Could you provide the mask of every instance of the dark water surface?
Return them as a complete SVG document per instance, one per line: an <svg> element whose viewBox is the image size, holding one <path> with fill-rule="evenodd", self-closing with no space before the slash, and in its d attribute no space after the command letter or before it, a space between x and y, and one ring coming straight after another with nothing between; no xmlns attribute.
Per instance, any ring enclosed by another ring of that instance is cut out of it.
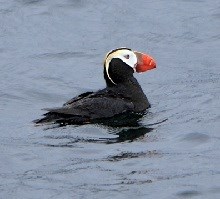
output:
<svg viewBox="0 0 220 199"><path fill-rule="evenodd" d="M135 1L63 0L0 0L0 172L0 198L107 198L165 198L170 199L179 198L220 199L220 0L211 0L148 1L142 0ZM129 47L133 49L151 54L157 61L158 69L136 76L153 106L141 121L142 127L110 127L99 125L69 126L58 128L36 127L30 122L45 113L40 108L59 106L72 97L86 91L97 90L105 86L102 74L103 57L107 51L122 46ZM161 124L147 126L165 119L169 119Z"/></svg>

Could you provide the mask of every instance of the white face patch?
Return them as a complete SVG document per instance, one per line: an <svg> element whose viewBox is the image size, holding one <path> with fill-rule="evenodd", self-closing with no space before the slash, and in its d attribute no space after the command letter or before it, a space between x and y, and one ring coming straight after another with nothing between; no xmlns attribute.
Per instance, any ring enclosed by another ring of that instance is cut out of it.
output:
<svg viewBox="0 0 220 199"><path fill-rule="evenodd" d="M137 63L137 58L133 51L126 49L120 49L113 52L114 53L107 54L107 56L105 60L105 63L104 64L107 75L110 81L114 84L116 84L111 78L108 71L109 69L109 64L113 58L118 58L120 59L129 66L135 70L135 67Z"/></svg>

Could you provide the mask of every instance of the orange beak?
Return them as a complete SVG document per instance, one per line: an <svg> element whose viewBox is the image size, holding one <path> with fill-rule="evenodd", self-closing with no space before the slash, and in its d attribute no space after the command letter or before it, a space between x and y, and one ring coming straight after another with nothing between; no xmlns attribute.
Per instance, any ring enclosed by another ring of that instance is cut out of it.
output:
<svg viewBox="0 0 220 199"><path fill-rule="evenodd" d="M136 54L137 60L137 64L135 68L137 73L143 72L156 68L156 64L155 60L151 57L149 55L138 52L135 51L134 53Z"/></svg>

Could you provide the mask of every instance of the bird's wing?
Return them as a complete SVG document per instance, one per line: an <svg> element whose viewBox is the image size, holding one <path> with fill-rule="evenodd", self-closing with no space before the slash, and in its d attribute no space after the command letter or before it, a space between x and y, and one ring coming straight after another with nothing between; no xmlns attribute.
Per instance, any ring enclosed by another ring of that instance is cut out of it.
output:
<svg viewBox="0 0 220 199"><path fill-rule="evenodd" d="M84 93L79 95L69 100L65 103L62 105L65 106L71 104L74 102L75 102L85 97L87 97L95 92L86 92Z"/></svg>
<svg viewBox="0 0 220 199"><path fill-rule="evenodd" d="M107 117L111 117L115 115L129 111L133 111L134 110L134 106L132 102L130 101L119 98L107 97L86 97L71 103L59 108L43 109L50 112L51 113L57 113L70 115L74 115L78 116L87 117L91 119L95 119Z"/></svg>

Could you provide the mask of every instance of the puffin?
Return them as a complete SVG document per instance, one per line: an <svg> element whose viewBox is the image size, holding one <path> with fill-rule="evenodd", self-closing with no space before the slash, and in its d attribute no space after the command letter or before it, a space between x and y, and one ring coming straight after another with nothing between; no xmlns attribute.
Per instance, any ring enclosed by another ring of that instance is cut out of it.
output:
<svg viewBox="0 0 220 199"><path fill-rule="evenodd" d="M42 118L32 121L36 124L50 123L69 124L80 125L92 123L96 123L104 119L106 121L114 119L119 115L130 114L140 114L146 111L146 109L150 108L150 104L140 85L134 75L134 73L142 73L150 70L156 68L156 62L150 55L136 51L134 51L129 48L122 47L113 50L107 53L104 60L104 66L103 71L106 87L95 92L85 92L69 100L60 107L54 108L44 108L45 113Z"/></svg>

